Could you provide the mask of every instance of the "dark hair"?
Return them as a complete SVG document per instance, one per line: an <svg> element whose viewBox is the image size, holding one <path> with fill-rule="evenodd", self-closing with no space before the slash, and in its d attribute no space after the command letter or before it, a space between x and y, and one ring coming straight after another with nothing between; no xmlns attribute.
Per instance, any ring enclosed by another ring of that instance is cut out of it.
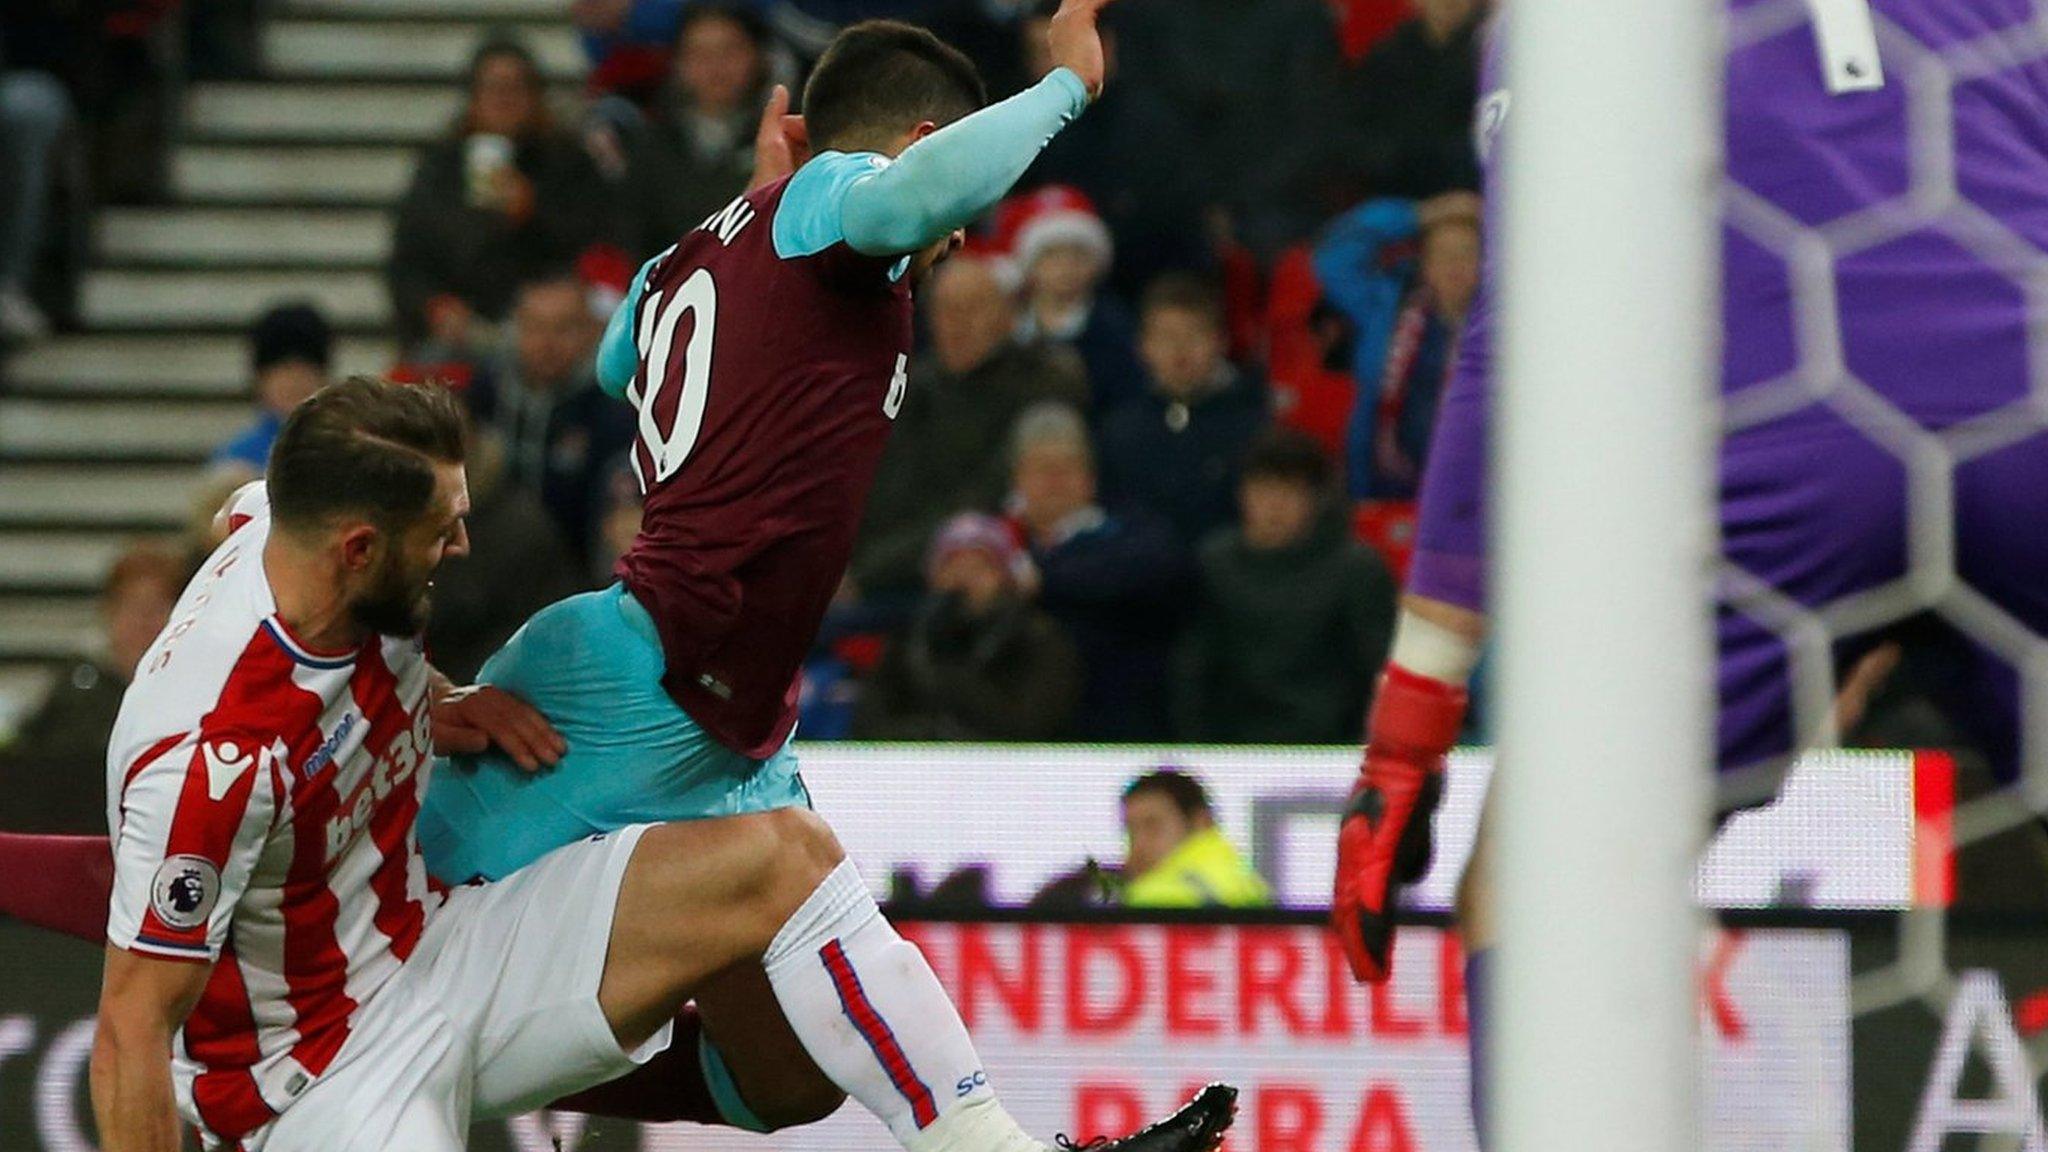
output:
<svg viewBox="0 0 2048 1152"><path fill-rule="evenodd" d="M687 34L695 25L707 20L722 20L738 27L758 51L765 55L770 45L770 35L766 23L754 10L721 0L706 0L687 6L679 23L675 43L679 47Z"/></svg>
<svg viewBox="0 0 2048 1152"><path fill-rule="evenodd" d="M272 450L267 473L267 489L274 522L288 529L314 530L336 515L363 514L387 531L399 532L429 510L436 485L434 463L461 463L464 458L464 421L459 403L448 389L440 384L407 385L359 376L329 386L297 406L285 421Z"/></svg>
<svg viewBox="0 0 2048 1152"><path fill-rule="evenodd" d="M291 362L309 363L324 372L330 364L332 340L331 328L323 315L312 303L292 302L271 307L257 320L250 330L250 349L252 368L257 374L276 364Z"/></svg>
<svg viewBox="0 0 2048 1152"><path fill-rule="evenodd" d="M986 90L973 62L926 29L897 21L869 19L842 30L818 60L805 87L802 111L814 146L819 150L875 147L927 120L942 126L976 111L987 102Z"/></svg>
<svg viewBox="0 0 2048 1152"><path fill-rule="evenodd" d="M1248 449L1242 467L1244 479L1265 478L1300 483L1320 495L1330 483L1331 469L1328 458L1320 442L1297 429L1275 427L1260 435Z"/></svg>
<svg viewBox="0 0 2048 1152"><path fill-rule="evenodd" d="M1192 820L1201 817L1213 818L1213 812L1207 792L1198 780L1178 770L1169 768L1154 771L1140 776L1127 785L1122 795L1124 803L1141 794L1155 794L1166 797L1186 819Z"/></svg>
<svg viewBox="0 0 2048 1152"><path fill-rule="evenodd" d="M1157 277L1146 287L1141 298L1141 317L1160 310L1175 310L1196 313L1213 324L1218 331L1224 330L1226 321L1222 294L1210 281L1193 273L1181 272L1168 272Z"/></svg>

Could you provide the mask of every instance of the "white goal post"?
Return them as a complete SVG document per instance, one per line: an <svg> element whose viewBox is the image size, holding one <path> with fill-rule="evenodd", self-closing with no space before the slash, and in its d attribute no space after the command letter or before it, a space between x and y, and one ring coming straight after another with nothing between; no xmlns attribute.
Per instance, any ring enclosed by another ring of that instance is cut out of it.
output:
<svg viewBox="0 0 2048 1152"><path fill-rule="evenodd" d="M1508 109L1502 134L1501 370L1493 447L1493 585L1499 640L1498 925L1489 1148L1505 1152L1676 1152L1696 1146L1695 958L1700 922L1690 900L1690 879L1706 829L1712 707L1710 582L1716 377L1718 366L1719 0L1521 0L1506 6Z"/></svg>

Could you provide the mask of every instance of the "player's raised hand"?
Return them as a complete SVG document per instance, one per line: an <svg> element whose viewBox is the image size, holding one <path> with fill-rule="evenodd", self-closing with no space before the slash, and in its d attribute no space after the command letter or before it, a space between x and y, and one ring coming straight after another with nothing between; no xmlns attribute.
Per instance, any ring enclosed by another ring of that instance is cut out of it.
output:
<svg viewBox="0 0 2048 1152"><path fill-rule="evenodd" d="M807 129L802 115L790 115L791 95L786 85L776 84L770 94L757 129L754 172L747 188L751 191L788 176L809 159L810 151Z"/></svg>
<svg viewBox="0 0 2048 1152"><path fill-rule="evenodd" d="M1100 95L1106 81L1106 62L1098 24L1100 13L1112 0L1064 0L1050 22L1049 36L1052 61L1056 67L1067 67L1082 80L1092 99Z"/></svg>
<svg viewBox="0 0 2048 1152"><path fill-rule="evenodd" d="M522 770L532 772L557 764L568 745L537 709L513 694L488 685L475 685L450 691L434 704L432 715L432 737L437 754L480 754L495 746L511 757Z"/></svg>

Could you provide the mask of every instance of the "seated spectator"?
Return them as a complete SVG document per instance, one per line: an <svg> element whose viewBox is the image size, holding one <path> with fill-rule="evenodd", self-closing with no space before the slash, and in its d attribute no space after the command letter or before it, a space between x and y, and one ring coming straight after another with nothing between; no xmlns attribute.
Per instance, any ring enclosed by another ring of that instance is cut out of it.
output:
<svg viewBox="0 0 2048 1152"><path fill-rule="evenodd" d="M1345 155L1340 165L1350 169L1355 182L1375 195L1422 199L1453 190L1479 187L1479 170L1472 137L1472 112L1479 95L1479 29L1486 16L1485 0L1411 0L1417 15L1396 28L1348 72L1345 102L1350 108L1337 121L1351 130L1337 134Z"/></svg>
<svg viewBox="0 0 2048 1152"><path fill-rule="evenodd" d="M629 448L638 427L635 412L602 393L595 376L594 355L601 327L584 284L563 273L527 281L517 290L510 348L478 376L467 397L478 424L494 429L503 440L509 477L537 493L580 565L587 563L596 538L595 514L599 506L608 466Z"/></svg>
<svg viewBox="0 0 2048 1152"><path fill-rule="evenodd" d="M152 545L137 545L124 552L111 568L99 599L104 648L98 658L76 665L0 753L0 788L8 796L5 818L9 829L58 833L105 833L105 751L124 692L145 652L163 630L192 570L178 555Z"/></svg>
<svg viewBox="0 0 2048 1152"><path fill-rule="evenodd" d="M1195 778L1173 769L1162 769L1139 777L1124 789L1122 804L1128 851L1122 875L1121 904L1132 908L1267 907L1274 902L1268 885L1221 832L1205 789Z"/></svg>
<svg viewBox="0 0 2048 1152"><path fill-rule="evenodd" d="M637 260L658 253L746 190L754 164L753 144L765 88L767 32L757 16L744 8L707 3L692 6L684 17L674 57L672 82L652 99L645 119L624 135L628 182L629 249Z"/></svg>
<svg viewBox="0 0 2048 1152"><path fill-rule="evenodd" d="M229 489L264 475L270 451L286 416L299 404L328 383L332 354L332 332L324 316L312 304L290 303L272 307L258 319L250 331L250 354L256 414L249 425L215 450L208 462L223 488Z"/></svg>
<svg viewBox="0 0 2048 1152"><path fill-rule="evenodd" d="M1143 394L1145 373L1136 356L1137 325L1126 304L1101 286L1112 264L1113 250L1110 232L1084 196L1072 188L1049 187L1013 201L1018 218L1011 254L1024 285L1024 305L1017 336L1025 342L1043 341L1073 347L1086 369L1093 412L1106 413Z"/></svg>
<svg viewBox="0 0 2048 1152"><path fill-rule="evenodd" d="M486 660L537 610L588 586L581 566L535 492L509 475L503 440L494 429L480 429L471 424L465 465L471 508L467 521L469 552L446 559L434 576L433 611L426 633L427 650L436 668L459 684L471 683Z"/></svg>
<svg viewBox="0 0 2048 1152"><path fill-rule="evenodd" d="M0 70L0 170L0 340L10 343L36 341L50 334L50 322L30 296L29 289L36 260L41 251L53 177L55 149L73 115L70 97L55 77L39 70Z"/></svg>
<svg viewBox="0 0 2048 1152"><path fill-rule="evenodd" d="M578 33L590 68L587 85L594 95L617 95L638 104L646 100L664 83L671 70L674 47L685 6L684 0L572 0L568 14Z"/></svg>
<svg viewBox="0 0 2048 1152"><path fill-rule="evenodd" d="M1110 514L1095 502L1095 472L1086 426L1078 412L1061 404L1043 404L1030 409L1018 421L1013 443L1012 515L1022 529L1041 577L1039 605L1066 629L1080 652L1083 669L1082 704L1074 735L1082 740L1135 742L1164 741L1169 732L1167 679L1170 649L1185 617L1191 575L1187 554L1167 526L1143 514Z"/></svg>
<svg viewBox="0 0 2048 1152"><path fill-rule="evenodd" d="M1413 500L1418 489L1438 406L1478 285L1480 270L1480 203L1477 195L1453 192L1418 204L1403 200L1373 200L1335 220L1315 251L1315 267L1326 299L1343 313L1352 327L1353 369L1358 385L1347 436L1347 485L1355 499Z"/></svg>
<svg viewBox="0 0 2048 1152"><path fill-rule="evenodd" d="M1347 744L1358 740L1376 672L1386 658L1397 597L1396 583L1376 554L1349 537L1345 518L1331 491L1329 464L1316 442L1298 431L1274 430L1254 444L1243 469L1240 524L1211 538L1200 551L1198 608L1182 647L1175 705L1179 739L1205 743Z"/></svg>
<svg viewBox="0 0 2048 1152"><path fill-rule="evenodd" d="M986 514L966 513L950 519L932 543L927 563L930 591L907 632L889 647L862 695L854 726L856 738L886 740L1051 741L1067 735L1079 700L1081 674L1079 656L1060 626L1030 602L1037 579L1029 558L1006 523Z"/></svg>
<svg viewBox="0 0 2048 1152"><path fill-rule="evenodd" d="M1206 267L1211 260L1202 225L1206 193L1188 161L1194 135L1157 91L1143 83L1124 83L1119 77L1116 24L1122 9L1107 9L1101 35L1109 81L1088 112L1054 137L1018 184L1018 191L1061 185L1079 189L1102 215L1117 244L1117 260L1110 274L1117 291L1131 297L1163 271ZM1025 71L1020 84L1036 83L1053 69L1048 29L1059 0L1041 0L1018 27L1018 46Z"/></svg>
<svg viewBox="0 0 2048 1152"><path fill-rule="evenodd" d="M544 81L532 54L515 40L492 40L478 50L470 65L468 105L448 136L423 151L408 191L398 207L388 278L401 337L421 360L450 360L474 356L491 344L491 327L507 315L517 284L545 269L568 265L605 230L610 214L606 188L577 138L557 128L546 107Z"/></svg>
<svg viewBox="0 0 2048 1152"><path fill-rule="evenodd" d="M1246 448L1269 420L1263 384L1226 359L1227 337L1220 296L1201 280L1182 273L1163 276L1146 292L1141 309L1139 352L1148 373L1149 391L1103 419L1100 434L1104 490L1112 507L1140 506L1165 519L1189 548L1234 518L1240 465Z"/></svg>
<svg viewBox="0 0 2048 1152"><path fill-rule="evenodd" d="M911 382L872 493L850 573L861 598L912 597L921 591L921 560L936 529L952 514L966 510L997 511L1009 486L1005 442L1019 415L1034 403L1050 400L1082 406L1088 397L1084 369L1070 350L1016 342L1016 306L987 261L958 256L941 265L921 294L925 299L932 349L911 368Z"/></svg>

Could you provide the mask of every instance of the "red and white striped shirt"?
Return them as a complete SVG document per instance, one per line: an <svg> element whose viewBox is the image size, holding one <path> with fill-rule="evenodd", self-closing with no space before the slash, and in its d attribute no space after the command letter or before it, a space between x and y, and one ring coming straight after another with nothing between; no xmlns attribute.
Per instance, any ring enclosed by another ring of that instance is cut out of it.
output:
<svg viewBox="0 0 2048 1152"><path fill-rule="evenodd" d="M213 1143L234 1143L272 1119L334 1063L359 1009L404 965L441 898L426 876L412 831L430 765L430 671L417 638L375 637L348 653L315 653L298 644L279 618L262 562L271 523L260 486L236 496L237 527L186 589L167 628L144 656L124 700L108 752L110 812L117 870L107 933L113 945L152 957L215 963L201 999L175 1040L174 1075L180 1107Z"/></svg>

